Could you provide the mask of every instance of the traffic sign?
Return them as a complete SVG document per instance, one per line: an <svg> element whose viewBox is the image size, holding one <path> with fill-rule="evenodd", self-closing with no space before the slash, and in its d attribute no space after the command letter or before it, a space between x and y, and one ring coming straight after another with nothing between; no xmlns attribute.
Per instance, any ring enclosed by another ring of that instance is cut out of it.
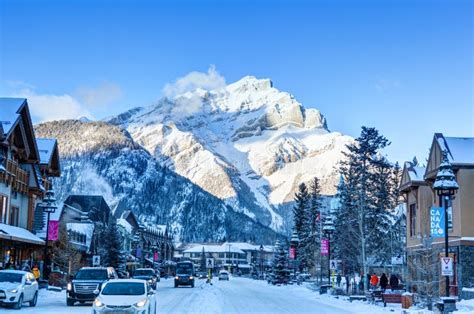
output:
<svg viewBox="0 0 474 314"><path fill-rule="evenodd" d="M214 268L214 259L212 258L206 258L206 268L210 269Z"/></svg>
<svg viewBox="0 0 474 314"><path fill-rule="evenodd" d="M453 258L449 257L441 257L441 268L442 276L453 276Z"/></svg>
<svg viewBox="0 0 474 314"><path fill-rule="evenodd" d="M330 269L333 270L337 270L337 260L330 260Z"/></svg>
<svg viewBox="0 0 474 314"><path fill-rule="evenodd" d="M92 259L92 262L93 266L100 266L100 256L98 255L94 255Z"/></svg>

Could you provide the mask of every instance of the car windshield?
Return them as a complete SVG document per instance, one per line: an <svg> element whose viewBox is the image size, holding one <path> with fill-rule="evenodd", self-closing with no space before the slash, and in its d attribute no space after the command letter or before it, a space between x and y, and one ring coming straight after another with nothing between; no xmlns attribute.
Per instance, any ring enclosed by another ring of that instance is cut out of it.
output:
<svg viewBox="0 0 474 314"><path fill-rule="evenodd" d="M154 275L154 271L150 269L140 269L135 271L134 276L152 276Z"/></svg>
<svg viewBox="0 0 474 314"><path fill-rule="evenodd" d="M143 283L131 282L110 282L103 288L102 293L102 295L143 295L145 292L145 287Z"/></svg>
<svg viewBox="0 0 474 314"><path fill-rule="evenodd" d="M0 272L0 282L8 282L17 283L21 283L23 275L21 274L4 272Z"/></svg>
<svg viewBox="0 0 474 314"><path fill-rule="evenodd" d="M107 270L103 269L85 269L81 270L76 274L75 279L80 280L104 280L108 279L107 272Z"/></svg>
<svg viewBox="0 0 474 314"><path fill-rule="evenodd" d="M192 264L187 263L185 264L178 264L176 269L176 273L179 274L192 274L193 268Z"/></svg>

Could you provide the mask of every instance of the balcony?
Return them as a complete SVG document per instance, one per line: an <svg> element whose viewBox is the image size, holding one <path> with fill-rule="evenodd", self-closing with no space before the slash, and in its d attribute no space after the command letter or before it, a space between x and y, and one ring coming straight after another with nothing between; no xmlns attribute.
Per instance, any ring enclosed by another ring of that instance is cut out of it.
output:
<svg viewBox="0 0 474 314"><path fill-rule="evenodd" d="M29 176L28 173L19 167L18 163L11 160L6 160L6 172L0 174L0 181L8 185L11 185L13 190L17 192L26 194L28 191Z"/></svg>

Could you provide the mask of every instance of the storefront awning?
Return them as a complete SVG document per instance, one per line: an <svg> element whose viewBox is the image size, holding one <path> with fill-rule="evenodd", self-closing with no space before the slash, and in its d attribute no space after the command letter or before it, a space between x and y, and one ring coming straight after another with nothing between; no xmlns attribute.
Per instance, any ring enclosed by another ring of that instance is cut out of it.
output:
<svg viewBox="0 0 474 314"><path fill-rule="evenodd" d="M4 224L0 223L0 239L4 239L8 240L40 245L44 245L46 243L41 239L29 231L25 229L18 227Z"/></svg>

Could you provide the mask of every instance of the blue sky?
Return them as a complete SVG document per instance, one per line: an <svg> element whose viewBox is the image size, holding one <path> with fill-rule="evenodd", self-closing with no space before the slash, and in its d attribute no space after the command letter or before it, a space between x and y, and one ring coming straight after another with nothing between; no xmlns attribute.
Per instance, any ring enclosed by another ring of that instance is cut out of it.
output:
<svg viewBox="0 0 474 314"><path fill-rule="evenodd" d="M212 64L228 84L246 75L272 79L276 88L292 93L305 106L318 108L327 117L330 129L354 136L358 136L361 125L375 126L393 142L387 152L392 160L403 161L417 155L420 161L425 160L434 131L453 136L474 136L473 55L473 1L440 1L403 0L395 1L167 1L14 1L0 0L0 95L28 96L37 108L33 113L36 121L69 116L81 113L99 118L121 112L130 107L148 105L163 95L163 86L192 71L206 72Z"/></svg>

